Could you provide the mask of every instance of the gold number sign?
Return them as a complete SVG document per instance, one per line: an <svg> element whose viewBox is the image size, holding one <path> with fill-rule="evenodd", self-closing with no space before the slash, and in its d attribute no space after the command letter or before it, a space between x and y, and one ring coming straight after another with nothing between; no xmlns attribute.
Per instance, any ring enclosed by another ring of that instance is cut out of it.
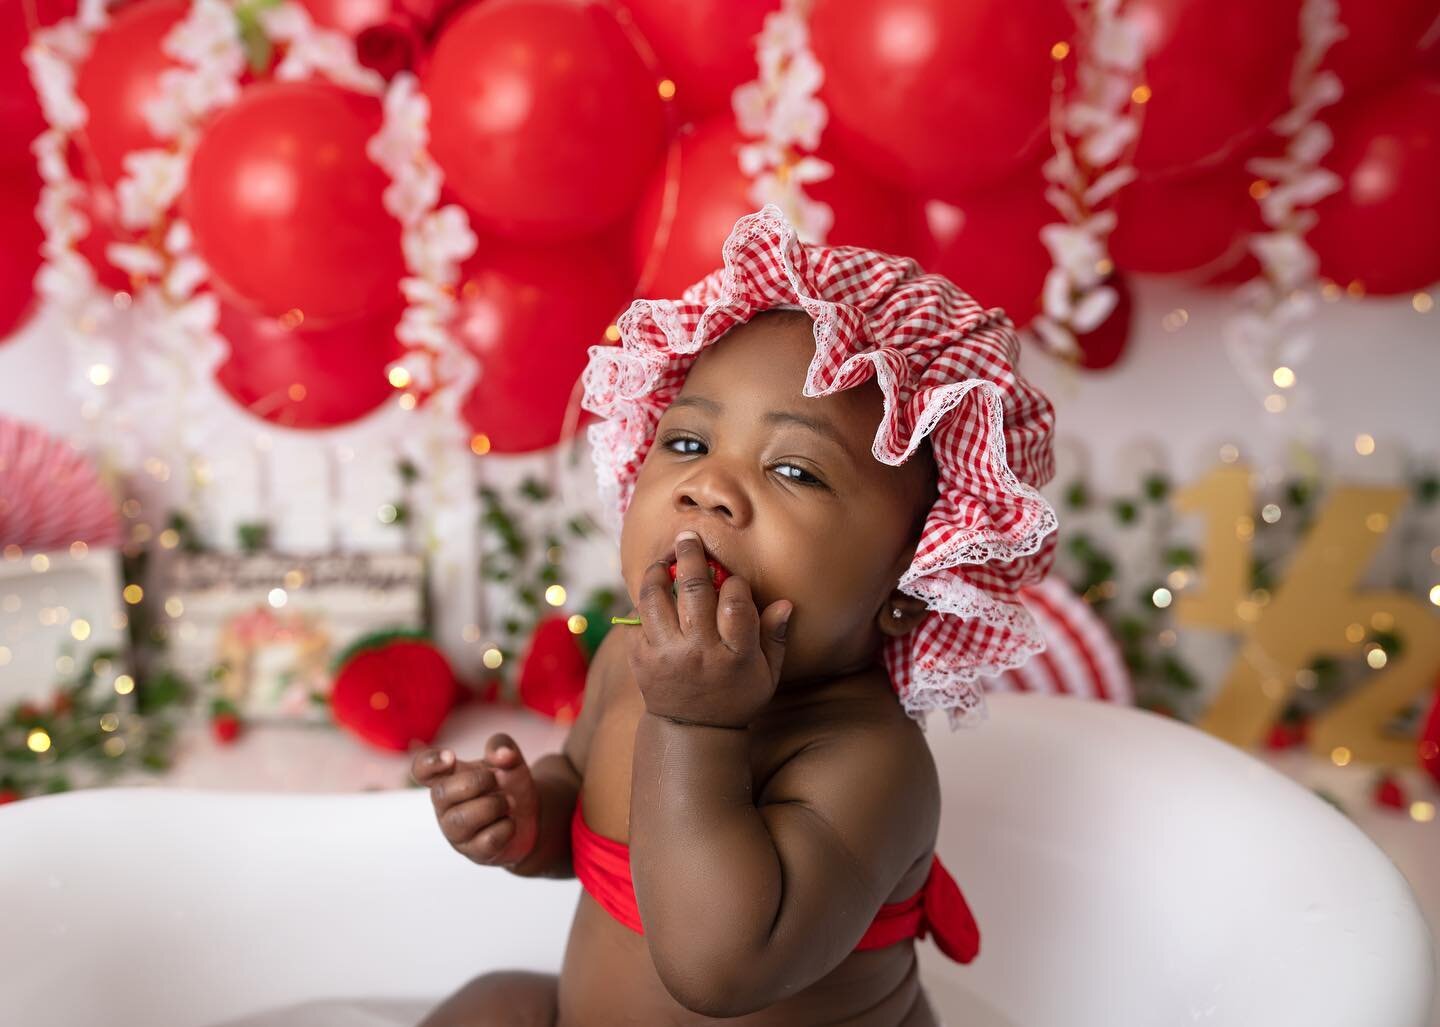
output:
<svg viewBox="0 0 1440 1027"><path fill-rule="evenodd" d="M1249 579L1253 532L1250 470L1238 465L1221 467L1175 495L1176 509L1206 517L1201 588L1177 596L1176 619L1181 625L1239 632L1243 645L1213 704L1198 726L1243 748L1258 746L1285 706L1299 672L1319 656L1351 657L1362 647L1368 626L1377 613L1403 641L1403 651L1374 674L1373 682L1353 692L1310 723L1310 748L1327 757L1337 747L1349 748L1355 760L1393 767L1414 766L1417 740L1385 733L1383 724L1431 688L1440 660L1440 625L1423 602L1404 592L1355 590L1408 495L1406 488L1334 487L1305 539L1291 557L1283 578L1263 607L1252 600Z"/></svg>

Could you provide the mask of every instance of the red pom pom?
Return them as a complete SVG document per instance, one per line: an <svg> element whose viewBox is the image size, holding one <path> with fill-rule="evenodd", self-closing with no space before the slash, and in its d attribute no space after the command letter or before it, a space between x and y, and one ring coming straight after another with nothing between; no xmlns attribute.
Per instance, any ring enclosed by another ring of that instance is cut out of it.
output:
<svg viewBox="0 0 1440 1027"><path fill-rule="evenodd" d="M347 662L336 677L331 694L331 706L336 722L368 743L382 749L404 752L415 742L430 745L456 701L459 687L452 669L441 651L428 642L402 638L360 651Z"/></svg>
<svg viewBox="0 0 1440 1027"><path fill-rule="evenodd" d="M1398 782L1389 774L1382 776L1377 786L1374 797L1377 804L1383 806L1402 810L1408 807L1408 801Z"/></svg>
<svg viewBox="0 0 1440 1027"><path fill-rule="evenodd" d="M211 724L213 733L218 742L222 744L231 744L238 737L241 727L238 717L232 714L221 714L212 718Z"/></svg>

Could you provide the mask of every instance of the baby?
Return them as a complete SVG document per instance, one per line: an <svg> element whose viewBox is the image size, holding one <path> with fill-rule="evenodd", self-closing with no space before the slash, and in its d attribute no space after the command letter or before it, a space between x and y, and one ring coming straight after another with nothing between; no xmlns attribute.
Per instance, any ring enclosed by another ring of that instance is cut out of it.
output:
<svg viewBox="0 0 1440 1027"><path fill-rule="evenodd" d="M508 735L492 736L478 761L431 749L415 756L414 779L430 787L442 834L468 859L524 876L578 877L584 886L559 976L503 971L479 976L433 1011L421 1027L710 1023L928 1025L938 1022L918 978L914 939L930 935L948 957L967 963L979 953L979 930L963 896L935 854L941 789L923 730L926 713L944 709L952 729L984 721L979 678L1019 664L1043 646L1015 591L1044 577L1053 556L1055 512L1035 489L1052 476L1052 407L1017 374L1018 343L1009 320L907 259L855 248L802 245L776 206L738 220L716 271L675 301L636 300L620 320L621 347L591 347L584 406L606 418L588 430L607 510L619 515L621 571L639 623L612 627L591 661L582 709L560 752L528 762Z"/></svg>

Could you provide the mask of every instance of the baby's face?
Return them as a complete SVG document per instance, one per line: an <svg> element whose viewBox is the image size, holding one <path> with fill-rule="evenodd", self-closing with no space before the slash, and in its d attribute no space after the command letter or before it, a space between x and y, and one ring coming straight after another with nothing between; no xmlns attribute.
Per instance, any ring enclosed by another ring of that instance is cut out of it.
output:
<svg viewBox="0 0 1440 1027"><path fill-rule="evenodd" d="M816 347L808 317L764 313L700 352L679 395L659 421L655 439L639 474L620 537L622 572L633 604L647 567L659 559L672 559L676 533L687 527L699 532L708 556L749 582L759 609L780 598L793 603L781 680L791 682L850 673L875 663L882 638L877 622L889 612L891 594L912 558L920 527L935 498L934 467L928 444L899 468L879 462L870 449L883 412L882 394L874 380L826 397L805 397L801 390Z"/></svg>

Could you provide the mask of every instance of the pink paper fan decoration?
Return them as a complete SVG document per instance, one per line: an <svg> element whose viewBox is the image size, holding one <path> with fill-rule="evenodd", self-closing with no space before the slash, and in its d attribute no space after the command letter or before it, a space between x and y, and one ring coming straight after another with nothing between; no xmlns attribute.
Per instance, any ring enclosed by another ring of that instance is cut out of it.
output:
<svg viewBox="0 0 1440 1027"><path fill-rule="evenodd" d="M78 541L90 546L114 546L121 540L121 530L114 496L101 481L92 460L69 443L22 421L0 417L0 548L14 546L33 552L65 549Z"/></svg>

